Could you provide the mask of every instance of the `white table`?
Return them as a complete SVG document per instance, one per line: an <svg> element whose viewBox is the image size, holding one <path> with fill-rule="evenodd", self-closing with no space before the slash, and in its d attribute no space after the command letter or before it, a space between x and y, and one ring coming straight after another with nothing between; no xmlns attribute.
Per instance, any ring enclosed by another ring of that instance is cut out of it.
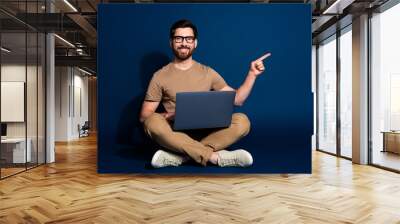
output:
<svg viewBox="0 0 400 224"><path fill-rule="evenodd" d="M11 149L9 147L12 147L12 163L20 163L31 162L31 146L32 142L30 138L26 138L28 143L25 152L25 138L7 138L5 139L1 139L2 149L3 153L4 152ZM3 147L7 147L5 150Z"/></svg>

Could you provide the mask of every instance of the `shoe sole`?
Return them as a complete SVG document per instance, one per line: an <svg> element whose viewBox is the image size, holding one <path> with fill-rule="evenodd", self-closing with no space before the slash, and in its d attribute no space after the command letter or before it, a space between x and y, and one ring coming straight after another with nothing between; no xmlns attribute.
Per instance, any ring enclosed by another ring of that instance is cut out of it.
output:
<svg viewBox="0 0 400 224"><path fill-rule="evenodd" d="M156 160L157 161L159 157L162 152L161 150L158 150L153 156L151 163L151 165L155 168L161 168L161 166L157 166L156 164Z"/></svg>
<svg viewBox="0 0 400 224"><path fill-rule="evenodd" d="M252 165L253 163L253 157L252 156L248 151L240 149L241 150L246 154L247 154L250 159L250 163L251 164L247 165L241 167L247 167Z"/></svg>
<svg viewBox="0 0 400 224"><path fill-rule="evenodd" d="M238 152L237 153L240 151L240 153L242 153L246 154L250 161L251 162L247 165L239 165L239 164L236 166L226 166L227 167L248 167L253 165L253 160L254 162L252 155L247 151L243 149L236 149L238 150L233 150ZM225 167L225 166L221 166L221 167ZM232 151L230 151L230 152L234 152ZM226 151L228 150L223 150Z"/></svg>
<svg viewBox="0 0 400 224"><path fill-rule="evenodd" d="M152 160L151 161L151 165L155 168L162 168L167 166L162 166L156 165L156 162L162 153L166 153L166 152L162 150L158 150L153 156ZM185 162L189 160L188 158L184 158L182 162Z"/></svg>

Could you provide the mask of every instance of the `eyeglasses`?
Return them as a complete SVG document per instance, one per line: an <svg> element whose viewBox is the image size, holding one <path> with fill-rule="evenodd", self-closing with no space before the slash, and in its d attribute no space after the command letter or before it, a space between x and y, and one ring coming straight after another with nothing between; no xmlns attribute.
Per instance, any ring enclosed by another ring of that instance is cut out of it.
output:
<svg viewBox="0 0 400 224"><path fill-rule="evenodd" d="M182 43L184 39L187 43L193 43L195 39L195 37L193 36L174 36L173 39L175 43Z"/></svg>

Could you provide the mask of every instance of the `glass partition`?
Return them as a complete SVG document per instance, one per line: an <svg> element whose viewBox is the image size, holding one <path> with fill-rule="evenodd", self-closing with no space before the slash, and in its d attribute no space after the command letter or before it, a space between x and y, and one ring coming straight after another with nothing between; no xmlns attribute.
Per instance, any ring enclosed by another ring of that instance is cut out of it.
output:
<svg viewBox="0 0 400 224"><path fill-rule="evenodd" d="M372 123L371 128L372 151L371 158L373 164L396 170L400 170L400 65L399 61L400 43L400 30L398 24L400 20L400 3L381 13L373 15L371 19L371 48L372 69L371 74L371 119Z"/></svg>
<svg viewBox="0 0 400 224"><path fill-rule="evenodd" d="M46 1L1 1L0 5L5 11L0 11L0 44L1 48L0 65L1 69L0 78L1 84L0 88L1 96L0 100L1 122L0 167L0 178L4 178L36 166L45 162L45 61L46 57L45 48L45 34L28 24L35 21L22 22L21 18L28 13L40 13L44 12L43 6ZM6 13L7 10L15 10L15 13Z"/></svg>
<svg viewBox="0 0 400 224"><path fill-rule="evenodd" d="M353 157L352 156L352 34L351 25L342 31L340 38L340 155L349 158Z"/></svg>
<svg viewBox="0 0 400 224"><path fill-rule="evenodd" d="M318 149L324 151L336 154L336 84L336 37L335 35L319 45L317 54L318 54L318 127Z"/></svg>

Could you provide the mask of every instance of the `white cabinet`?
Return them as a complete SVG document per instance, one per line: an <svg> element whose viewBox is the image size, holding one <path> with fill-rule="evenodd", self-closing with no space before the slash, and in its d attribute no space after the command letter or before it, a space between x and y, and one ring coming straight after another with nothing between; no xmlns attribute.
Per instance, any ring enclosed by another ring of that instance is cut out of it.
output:
<svg viewBox="0 0 400 224"><path fill-rule="evenodd" d="M6 138L8 139L3 139L1 140L2 148L2 152L10 152L7 157L10 157L5 160L11 162L11 156L12 158L12 163L20 163L31 162L32 158L31 148L32 146L32 142L30 138L27 139L27 146L25 151L25 138ZM27 161L24 160L27 159Z"/></svg>
<svg viewBox="0 0 400 224"><path fill-rule="evenodd" d="M383 134L383 152L390 152L400 154L400 132L391 131L389 132L382 132Z"/></svg>

